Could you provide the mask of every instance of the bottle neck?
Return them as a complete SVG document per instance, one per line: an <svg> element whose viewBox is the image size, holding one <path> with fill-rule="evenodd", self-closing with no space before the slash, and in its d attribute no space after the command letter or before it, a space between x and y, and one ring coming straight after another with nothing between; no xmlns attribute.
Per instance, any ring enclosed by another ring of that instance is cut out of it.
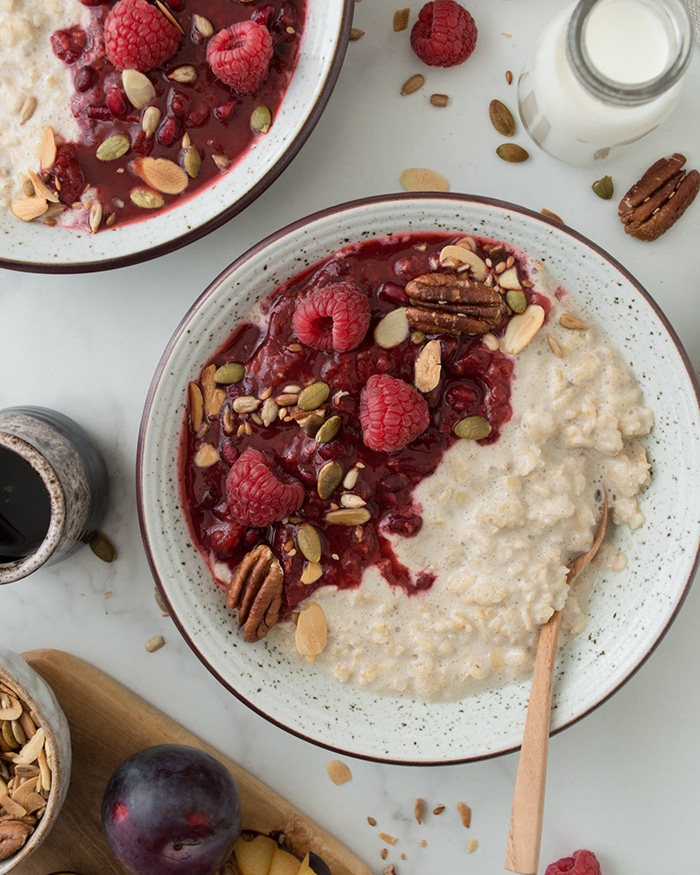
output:
<svg viewBox="0 0 700 875"><path fill-rule="evenodd" d="M566 40L567 59L577 79L593 95L604 102L624 106L642 105L658 98L680 81L690 62L693 39L693 26L684 0L580 0L574 10L567 29Z"/></svg>

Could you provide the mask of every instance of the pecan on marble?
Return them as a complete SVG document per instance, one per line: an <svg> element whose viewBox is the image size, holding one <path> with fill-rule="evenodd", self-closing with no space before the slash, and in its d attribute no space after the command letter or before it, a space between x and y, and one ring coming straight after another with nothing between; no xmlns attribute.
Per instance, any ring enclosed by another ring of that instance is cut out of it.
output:
<svg viewBox="0 0 700 875"><path fill-rule="evenodd" d="M669 157L660 159L647 170L639 181L632 186L621 200L618 209L618 215L627 233L641 240L651 241L656 239L672 227L694 200L700 188L700 175L697 170L686 171L684 167L686 160L683 154L675 153Z"/></svg>
<svg viewBox="0 0 700 875"><path fill-rule="evenodd" d="M432 273L417 277L406 284L406 291L410 304L406 311L407 320L412 328L430 334L473 335L483 335L499 326L507 312L507 307L499 291L473 279L440 273Z"/></svg>
<svg viewBox="0 0 700 875"><path fill-rule="evenodd" d="M245 555L236 569L227 590L226 603L229 608L238 610L238 626L243 628L244 639L249 642L260 641L279 620L282 598L284 574L281 565L268 545L260 544Z"/></svg>

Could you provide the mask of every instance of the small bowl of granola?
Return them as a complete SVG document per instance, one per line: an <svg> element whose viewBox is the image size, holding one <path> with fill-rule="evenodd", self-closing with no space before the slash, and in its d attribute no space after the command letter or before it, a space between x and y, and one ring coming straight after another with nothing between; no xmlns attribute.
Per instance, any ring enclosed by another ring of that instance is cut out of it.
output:
<svg viewBox="0 0 700 875"><path fill-rule="evenodd" d="M9 34L3 48L0 166L0 266L22 270L76 272L124 266L165 254L205 235L245 208L273 182L297 153L317 122L333 90L347 47L352 15L352 0L272 0L265 4L202 0L196 4L118 0L114 3L51 0L32 11L0 8L0 30Z"/></svg>
<svg viewBox="0 0 700 875"><path fill-rule="evenodd" d="M46 838L59 815L69 787L72 755L70 729L64 713L51 687L22 656L0 646L0 721L2 725L0 771L2 791L0 797L0 875L4 875L24 863Z"/></svg>

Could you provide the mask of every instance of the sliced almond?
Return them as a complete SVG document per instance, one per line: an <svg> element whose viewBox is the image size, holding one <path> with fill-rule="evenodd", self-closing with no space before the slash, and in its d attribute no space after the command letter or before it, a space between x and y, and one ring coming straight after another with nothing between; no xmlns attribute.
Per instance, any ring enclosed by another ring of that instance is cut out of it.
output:
<svg viewBox="0 0 700 875"><path fill-rule="evenodd" d="M34 194L43 198L52 203L59 203L59 198L58 194L50 189L36 172L30 169L28 173L29 178L33 186Z"/></svg>
<svg viewBox="0 0 700 875"><path fill-rule="evenodd" d="M153 101L156 95L156 91L154 86L150 79L143 73L134 69L127 69L122 72L122 82L126 96L132 105L137 109L141 109Z"/></svg>
<svg viewBox="0 0 700 875"><path fill-rule="evenodd" d="M51 126L45 126L43 131L40 152L40 164L43 169L50 169L55 162L57 153L57 147L54 130Z"/></svg>
<svg viewBox="0 0 700 875"><path fill-rule="evenodd" d="M379 321L375 327L373 336L376 344L382 348L389 349L397 346L409 338L410 334L410 327L406 315L406 308L401 307L390 311Z"/></svg>
<svg viewBox="0 0 700 875"><path fill-rule="evenodd" d="M321 578L323 574L323 569L319 562L307 562L300 577L300 582L305 585L313 584Z"/></svg>
<svg viewBox="0 0 700 875"><path fill-rule="evenodd" d="M486 263L472 249L459 245L450 245L443 247L440 253L440 263L443 265L454 267L459 271L468 270L476 280L481 281L485 279L488 269Z"/></svg>
<svg viewBox="0 0 700 875"><path fill-rule="evenodd" d="M347 782L352 779L352 772L345 762L336 759L328 762L326 767L328 775L334 784L339 785Z"/></svg>
<svg viewBox="0 0 700 875"><path fill-rule="evenodd" d="M504 270L498 275L497 282L499 287L504 290L520 290L522 287L518 275L517 269L514 265Z"/></svg>
<svg viewBox="0 0 700 875"><path fill-rule="evenodd" d="M401 175L400 180L402 187L408 191L449 191L450 186L446 178L436 172L426 168L414 168L405 169Z"/></svg>
<svg viewBox="0 0 700 875"><path fill-rule="evenodd" d="M19 219L23 221L28 222L43 215L48 210L48 204L45 198L37 196L28 197L13 199L10 204L11 212Z"/></svg>
<svg viewBox="0 0 700 875"><path fill-rule="evenodd" d="M204 404L202 390L198 383L193 381L189 383L190 419L190 423L193 433L199 436L204 422Z"/></svg>
<svg viewBox="0 0 700 875"><path fill-rule="evenodd" d="M503 343L503 349L507 354L517 355L531 342L543 324L545 313L543 308L536 304L530 304L524 312L511 318L506 328Z"/></svg>
<svg viewBox="0 0 700 875"><path fill-rule="evenodd" d="M295 636L295 644L298 651L301 655L306 657L308 661L313 661L325 648L327 641L327 623L325 613L318 603L312 602L298 614Z"/></svg>
<svg viewBox="0 0 700 875"><path fill-rule="evenodd" d="M132 166L139 177L148 185L157 191L166 194L180 194L187 188L189 180L187 174L184 169L174 162L164 158L153 158L149 156L140 156L132 161Z"/></svg>
<svg viewBox="0 0 700 875"><path fill-rule="evenodd" d="M215 30L211 21L207 18L198 14L193 14L193 23L195 28L202 37L209 38L214 34Z"/></svg>
<svg viewBox="0 0 700 875"><path fill-rule="evenodd" d="M426 393L432 391L439 383L441 376L441 346L439 340L433 339L424 345L415 361L414 370L414 385L419 392Z"/></svg>
<svg viewBox="0 0 700 875"><path fill-rule="evenodd" d="M16 764L22 763L23 764L34 762L38 757L40 752L43 748L45 741L45 732L43 727L39 727L36 732L29 741L25 744L17 755L15 759Z"/></svg>
<svg viewBox="0 0 700 875"><path fill-rule="evenodd" d="M193 459L195 466L202 469L211 467L220 461L220 456L218 450L211 443L203 443L197 450Z"/></svg>

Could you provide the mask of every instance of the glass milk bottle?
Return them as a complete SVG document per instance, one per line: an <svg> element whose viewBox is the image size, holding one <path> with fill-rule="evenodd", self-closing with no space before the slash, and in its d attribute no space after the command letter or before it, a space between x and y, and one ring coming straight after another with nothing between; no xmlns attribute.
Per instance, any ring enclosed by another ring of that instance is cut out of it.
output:
<svg viewBox="0 0 700 875"><path fill-rule="evenodd" d="M557 158L573 164L590 164L616 154L658 127L670 113L679 99L691 53L693 38L692 24L684 0L581 0L556 15L546 27L519 78L518 100L521 119L530 137L546 152Z"/></svg>

